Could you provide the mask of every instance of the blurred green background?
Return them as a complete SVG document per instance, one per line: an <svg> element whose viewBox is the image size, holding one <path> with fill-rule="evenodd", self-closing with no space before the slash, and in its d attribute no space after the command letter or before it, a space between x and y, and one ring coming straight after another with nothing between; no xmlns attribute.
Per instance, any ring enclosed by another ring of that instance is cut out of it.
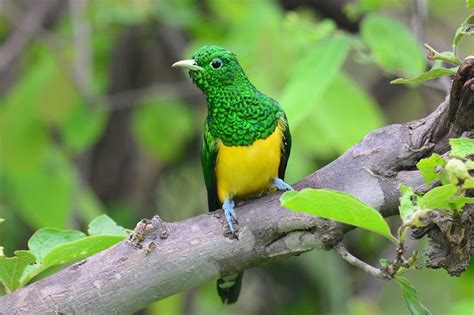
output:
<svg viewBox="0 0 474 315"><path fill-rule="evenodd" d="M422 44L426 42L440 51L450 50L454 31L470 13L464 1L422 0L312 0L246 1L204 0L0 0L0 217L7 219L0 227L0 242L8 256L16 249L27 248L27 240L40 226L81 229L98 214L106 213L124 227L133 228L138 220L158 213L165 221L175 221L206 212L205 186L202 179L199 158L200 133L206 113L205 99L183 71L169 68L174 61L190 57L194 50L204 44L218 44L236 53L252 82L263 92L280 101L287 112L293 135L293 148L287 172L288 182L293 183L333 160L370 131L389 123L400 123L425 116L443 100L450 83L450 78L442 78L417 87L389 85L394 78L415 76L432 66L425 60ZM332 252L311 252L246 272L240 301L232 306L223 306L216 294L214 283L170 297L143 310L142 314L402 314L408 313L397 284L379 281L350 266ZM474 271L472 266L461 278L451 278L442 270L421 270L408 274L423 303L436 314L474 314ZM380 237L359 230L347 236L350 251L374 265L380 257L393 257L393 249ZM474 47L468 38L460 45L460 56L466 56Z"/></svg>

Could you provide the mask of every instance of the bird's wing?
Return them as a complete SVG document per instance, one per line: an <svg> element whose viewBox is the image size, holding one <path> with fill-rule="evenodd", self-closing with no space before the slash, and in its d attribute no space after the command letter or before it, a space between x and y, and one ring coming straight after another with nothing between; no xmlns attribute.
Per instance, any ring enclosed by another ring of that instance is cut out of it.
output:
<svg viewBox="0 0 474 315"><path fill-rule="evenodd" d="M280 162L279 166L278 175L280 179L284 180L285 172L287 164L290 154L292 142L290 130L286 116L284 112L283 111L281 119L283 123L283 140L282 144Z"/></svg>
<svg viewBox="0 0 474 315"><path fill-rule="evenodd" d="M210 132L207 123L205 123L203 133L201 148L201 160L203 173L207 191L208 203L208 207L209 211L214 211L220 209L221 205L218 198L217 191L216 175L215 172L217 153L217 142Z"/></svg>

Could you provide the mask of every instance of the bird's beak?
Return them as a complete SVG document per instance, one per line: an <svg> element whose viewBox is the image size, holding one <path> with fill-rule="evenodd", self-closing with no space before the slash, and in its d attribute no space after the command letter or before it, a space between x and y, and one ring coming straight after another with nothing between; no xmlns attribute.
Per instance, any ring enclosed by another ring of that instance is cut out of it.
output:
<svg viewBox="0 0 474 315"><path fill-rule="evenodd" d="M202 67L198 66L196 61L192 59L188 60L183 60L176 62L171 66L174 67L180 67L193 71L199 71L204 70Z"/></svg>

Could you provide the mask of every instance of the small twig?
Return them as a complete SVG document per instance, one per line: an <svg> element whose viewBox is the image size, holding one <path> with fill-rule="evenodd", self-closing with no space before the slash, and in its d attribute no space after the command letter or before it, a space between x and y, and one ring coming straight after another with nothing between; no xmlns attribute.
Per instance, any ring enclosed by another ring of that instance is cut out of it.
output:
<svg viewBox="0 0 474 315"><path fill-rule="evenodd" d="M374 267L368 264L349 253L342 243L338 243L340 244L336 246L336 251L340 254L342 258L352 265L370 274L379 279L384 280L390 280L391 276L384 271L380 269Z"/></svg>
<svg viewBox="0 0 474 315"><path fill-rule="evenodd" d="M52 0L50 1L43 1L38 3L36 7L31 9L16 26L15 30L0 49L0 73L23 51L23 49L42 29L41 27L48 15L51 9L56 6L57 0Z"/></svg>
<svg viewBox="0 0 474 315"><path fill-rule="evenodd" d="M441 60L450 63L454 65L460 65L462 61L453 55L449 55L441 53L436 50L432 47L426 43L425 42L424 47L428 50L428 54L427 58L432 61L437 60Z"/></svg>
<svg viewBox="0 0 474 315"><path fill-rule="evenodd" d="M198 89L190 89L190 85L185 83L178 82L176 83L155 83L144 87L122 91L104 96L100 96L95 100L99 104L105 104L104 106L109 110L113 111L118 110L122 110L131 107L136 106L137 100L142 100L156 95L165 98L177 98L178 96L187 98L200 95Z"/></svg>
<svg viewBox="0 0 474 315"><path fill-rule="evenodd" d="M87 4L87 0L69 0L69 9L72 23L75 54L74 69L74 77L77 86L82 95L87 99L90 99L93 95L92 89L93 75L91 49L91 42L90 38L91 34L91 29L89 23L84 17ZM90 105L94 105L92 102L86 102Z"/></svg>

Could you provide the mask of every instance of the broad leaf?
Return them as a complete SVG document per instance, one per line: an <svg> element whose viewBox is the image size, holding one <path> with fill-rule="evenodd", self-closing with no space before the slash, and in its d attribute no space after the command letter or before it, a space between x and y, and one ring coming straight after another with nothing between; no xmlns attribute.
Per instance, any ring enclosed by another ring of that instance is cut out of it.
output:
<svg viewBox="0 0 474 315"><path fill-rule="evenodd" d="M88 231L89 235L100 235L119 236L123 237L128 236L124 228L120 226L113 220L109 217L104 214L99 216L92 221L89 225Z"/></svg>
<svg viewBox="0 0 474 315"><path fill-rule="evenodd" d="M466 0L466 7L470 8L474 8L474 0Z"/></svg>
<svg viewBox="0 0 474 315"><path fill-rule="evenodd" d="M4 286L7 292L7 293L11 292L15 290L21 286L21 278L24 271L26 267L35 262L35 256L29 251L23 250L15 251L15 257L10 257L0 256L0 281Z"/></svg>
<svg viewBox="0 0 474 315"><path fill-rule="evenodd" d="M417 167L420 171L427 185L430 185L433 181L441 179L441 172L435 170L438 167L446 167L446 162L439 154L433 153L430 157L422 159L416 164Z"/></svg>
<svg viewBox="0 0 474 315"><path fill-rule="evenodd" d="M54 228L42 228L33 234L33 235L28 242L28 246L36 258L40 264L46 256L56 247L62 244L78 240L85 237L85 234L79 231L71 230L62 230Z"/></svg>
<svg viewBox="0 0 474 315"><path fill-rule="evenodd" d="M134 135L138 143L148 152L161 161L167 162L171 162L181 155L186 145L193 135L193 120L192 113L188 107L184 104L175 102L154 100L150 100L140 106L133 118L133 122L132 126Z"/></svg>
<svg viewBox="0 0 474 315"><path fill-rule="evenodd" d="M388 72L393 73L401 73L407 76L415 76L423 72L425 68L425 57L416 39L404 25L393 19L375 14L370 14L362 21L361 30L362 39L366 42L371 51L375 61L378 65Z"/></svg>
<svg viewBox="0 0 474 315"><path fill-rule="evenodd" d="M449 184L437 187L436 187L429 191L419 199L419 205L421 209L444 209L453 210L454 204L454 198L457 192L457 187L453 184Z"/></svg>
<svg viewBox="0 0 474 315"><path fill-rule="evenodd" d="M282 195L280 199L282 206L292 210L305 212L314 215L363 228L377 233L388 238L392 241L397 242L395 238L391 235L390 228L379 212L351 195L332 190L322 189L305 189L298 192L291 191Z"/></svg>
<svg viewBox="0 0 474 315"><path fill-rule="evenodd" d="M431 312L421 303L419 298L415 289L409 282L406 278L399 276L395 276L394 278L401 288L406 303L411 315L431 315Z"/></svg>
<svg viewBox="0 0 474 315"><path fill-rule="evenodd" d="M54 248L44 259L44 264L45 268L50 268L48 267L61 264L70 263L85 258L108 248L124 239L124 236L110 235L94 235L75 241L62 244Z"/></svg>
<svg viewBox="0 0 474 315"><path fill-rule="evenodd" d="M470 156L474 156L474 139L458 138L454 138L449 140L450 145L451 147L451 151L450 156L453 157L466 158Z"/></svg>
<svg viewBox="0 0 474 315"><path fill-rule="evenodd" d="M109 112L100 107L96 107L92 108L83 102L78 102L73 108L62 125L62 133L65 145L69 149L75 151L81 151L93 145L98 139L106 125Z"/></svg>
<svg viewBox="0 0 474 315"><path fill-rule="evenodd" d="M331 158L336 154L341 154L348 148L362 139L366 134L382 125L383 121L382 115L379 110L376 101L361 88L358 84L343 73L338 73L321 97L319 101L314 104L313 110L299 127L294 129L294 138L299 140L295 146L302 145L310 154L314 154L321 158L326 155ZM359 121L364 121L363 125ZM309 134L313 135L308 138Z"/></svg>
<svg viewBox="0 0 474 315"><path fill-rule="evenodd" d="M123 227L118 226L112 219L105 215L101 215L92 221L89 225L89 229L90 237L79 231L45 228L38 230L31 238L28 244L32 254L36 257L36 263L26 267L24 272L20 280L22 285L26 284L34 277L50 267L70 263L85 258L101 251L123 240L127 234Z"/></svg>
<svg viewBox="0 0 474 315"><path fill-rule="evenodd" d="M453 69L445 68L435 68L437 69L432 69L417 76L409 79L399 78L394 80L389 83L394 84L413 84L423 82L428 80L432 80L436 78L444 76L448 76L456 74L457 70Z"/></svg>
<svg viewBox="0 0 474 315"><path fill-rule="evenodd" d="M75 182L75 174L70 161L63 152L54 147L50 146L43 153L42 163L40 167L34 171L22 174L16 174L10 178L12 187L12 196L21 217L33 227L40 228L45 226L59 228L63 228L67 225L70 218L73 193Z"/></svg>
<svg viewBox="0 0 474 315"><path fill-rule="evenodd" d="M337 36L330 39L321 41L300 60L294 66L294 70L280 98L280 102L284 107L293 128L297 126L303 119L309 115L318 102L321 97L336 76L346 57L350 46L349 38L345 36Z"/></svg>
<svg viewBox="0 0 474 315"><path fill-rule="evenodd" d="M457 30L453 41L453 51L456 52L458 47L459 43L464 35L474 35L474 15L471 15L465 20Z"/></svg>

